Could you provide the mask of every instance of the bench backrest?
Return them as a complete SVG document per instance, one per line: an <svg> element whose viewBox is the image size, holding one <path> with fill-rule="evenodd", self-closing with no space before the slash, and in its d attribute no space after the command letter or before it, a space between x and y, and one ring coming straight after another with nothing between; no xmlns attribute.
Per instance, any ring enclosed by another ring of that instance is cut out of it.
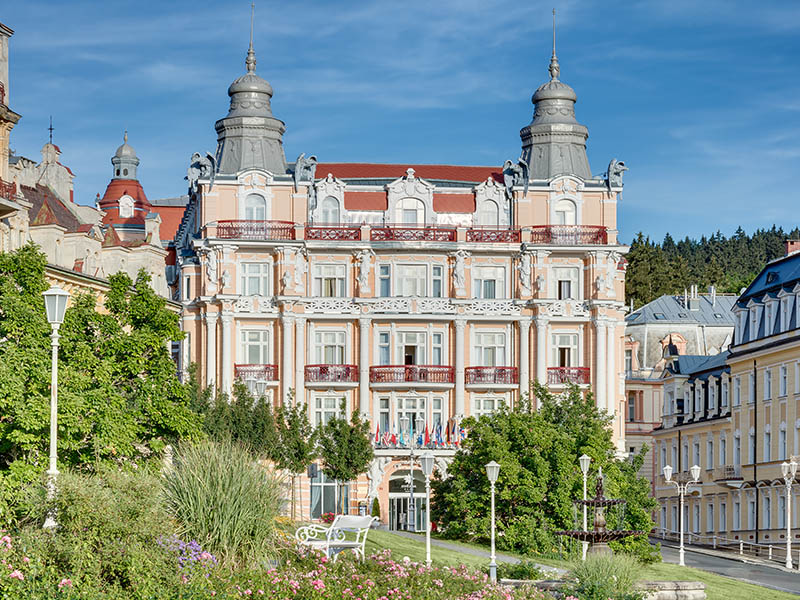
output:
<svg viewBox="0 0 800 600"><path fill-rule="evenodd" d="M363 547L365 543L368 532L372 524L378 517L365 516L337 515L330 527L327 536L329 541L343 541L345 538L345 531L356 532L356 537L355 541Z"/></svg>

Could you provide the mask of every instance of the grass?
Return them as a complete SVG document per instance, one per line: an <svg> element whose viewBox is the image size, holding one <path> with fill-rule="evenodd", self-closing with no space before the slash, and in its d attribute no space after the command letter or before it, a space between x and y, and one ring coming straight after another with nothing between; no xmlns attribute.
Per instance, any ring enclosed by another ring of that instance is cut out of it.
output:
<svg viewBox="0 0 800 600"><path fill-rule="evenodd" d="M706 583L708 600L794 600L798 596L747 583L698 569L667 563L659 563L641 568L640 579L655 581L671 580L698 581ZM391 549L393 557L397 559L407 556L414 561L425 562L425 542L422 536L418 539L411 539L381 530L371 530L368 536L366 546L367 554L387 548ZM449 565L458 565L463 564L474 567L486 566L489 562L487 558L431 545L431 556L434 563ZM571 567L568 562L550 558L528 557L544 565L565 568ZM474 544L455 542L447 542L469 549L478 549L486 551L485 547Z"/></svg>

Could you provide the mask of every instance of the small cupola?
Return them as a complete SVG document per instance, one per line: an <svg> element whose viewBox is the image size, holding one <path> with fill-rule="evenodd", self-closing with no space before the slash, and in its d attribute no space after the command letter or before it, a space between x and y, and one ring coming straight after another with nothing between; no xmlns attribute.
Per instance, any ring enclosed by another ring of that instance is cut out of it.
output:
<svg viewBox="0 0 800 600"><path fill-rule="evenodd" d="M128 134L125 130L123 144L119 146L111 160L113 167L112 179L128 179L137 180L137 168L140 162L133 147L128 144Z"/></svg>

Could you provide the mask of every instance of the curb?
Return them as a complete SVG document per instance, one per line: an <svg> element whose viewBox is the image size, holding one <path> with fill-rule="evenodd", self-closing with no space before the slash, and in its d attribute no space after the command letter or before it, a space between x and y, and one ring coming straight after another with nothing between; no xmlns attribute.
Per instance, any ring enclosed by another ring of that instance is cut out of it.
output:
<svg viewBox="0 0 800 600"><path fill-rule="evenodd" d="M685 551L724 559L742 563L761 566L783 571L789 573L798 573L798 569L788 569L784 566L776 562L767 561L753 557L744 556L737 554L732 554L727 552L700 547L694 546L685 546ZM663 547L667 547L678 550L680 546L669 541L657 540Z"/></svg>

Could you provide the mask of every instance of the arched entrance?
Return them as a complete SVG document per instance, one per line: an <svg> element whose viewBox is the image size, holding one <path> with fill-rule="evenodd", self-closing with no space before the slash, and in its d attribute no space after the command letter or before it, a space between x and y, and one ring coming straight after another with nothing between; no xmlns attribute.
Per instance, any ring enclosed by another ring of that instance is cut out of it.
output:
<svg viewBox="0 0 800 600"><path fill-rule="evenodd" d="M410 470L406 468L395 471L389 480L389 530L408 530L408 517L411 492L409 477ZM424 531L425 515L427 511L425 489L425 477L419 469L414 469L414 486L413 493L415 505L415 531Z"/></svg>

